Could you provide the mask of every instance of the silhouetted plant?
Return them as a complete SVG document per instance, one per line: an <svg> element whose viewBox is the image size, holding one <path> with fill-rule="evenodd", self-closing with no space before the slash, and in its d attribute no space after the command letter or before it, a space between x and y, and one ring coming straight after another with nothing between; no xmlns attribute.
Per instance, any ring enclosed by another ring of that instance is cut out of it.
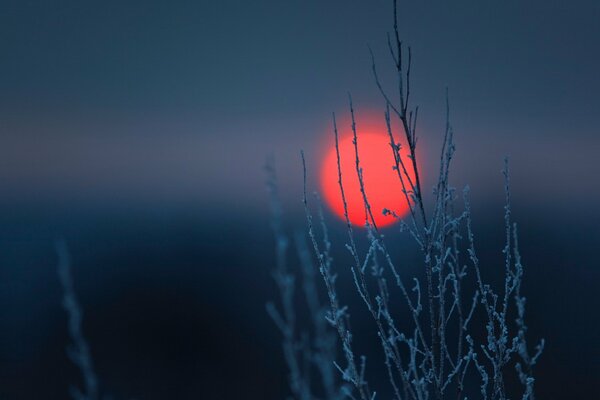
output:
<svg viewBox="0 0 600 400"><path fill-rule="evenodd" d="M369 189L364 182L360 156L360 136L351 97L349 101L356 171L365 209L365 230L369 246L362 254L356 244L356 233L349 218L340 157L337 122L334 114L333 123L338 169L338 184L343 204L348 237L346 246L354 263L350 269L357 292L372 319L379 339L394 399L467 399L467 376L478 376L480 398L498 400L520 397L525 400L534 398L533 369L544 347L542 339L531 354L526 339L525 299L521 294L523 271L518 244L517 226L511 219L509 162L506 158L503 171L506 197L504 221L505 236L503 285L498 289L486 282L476 250L475 237L472 226L468 186L463 191L463 212L457 212L457 193L448 180L455 149L446 93L446 123L438 177L433 192L432 208L426 206L417 158L417 125L418 107L410 109L411 50L406 50L398 35L397 0L393 0L394 33L388 36L388 46L397 72L399 105L394 104L381 83L372 52L372 68L376 84L385 101L385 118L395 170L410 212L407 221L399 220L400 225L415 241L420 252L425 274L424 283L416 276L409 287L388 250L388 244L375 222L374 213L380 212L401 219L389 210L372 210L369 200ZM365 376L366 358L356 354L349 325L348 308L342 305L336 286L336 277L327 228L319 205L318 224L322 229L317 230L307 198L306 163L302 153L304 176L304 203L310 240L328 297L328 309L323 313L313 281L303 239L297 238L296 243L303 266L305 297L311 311L314 334L310 335L299 327L294 308L295 276L285 261L289 242L282 227L282 217L273 164L268 167L273 213L273 227L277 242L277 266L274 276L281 293L282 313L277 312L274 305L268 304L268 310L283 334L285 358L289 368L291 392L295 399L332 398L343 396L354 399L371 400L376 399L376 392L370 388ZM409 318L398 321L399 311L391 309L391 295L398 293L407 306ZM409 154L407 159L400 156L401 146L392 127L392 117L400 122ZM314 366L330 389L316 396L310 379ZM521 393L508 393L506 382L510 366L522 385ZM343 362L339 361L331 347L330 332L336 332ZM484 324L485 334L479 335L473 323ZM336 379L331 377L332 366L340 372ZM322 326L325 320L332 329Z"/></svg>
<svg viewBox="0 0 600 400"><path fill-rule="evenodd" d="M269 190L272 214L272 227L276 241L276 265L273 276L281 294L281 311L272 303L267 303L267 311L283 335L283 353L289 372L289 384L294 398L306 400L317 398L316 392L320 390L325 399L340 399L350 392L350 388L341 382L334 366L336 342L335 334L327 325L327 307L320 302L315 280L315 268L303 234L297 233L295 237L295 246L301 267L301 281L304 300L310 315L312 327L305 326L301 331L298 327L295 303L296 275L289 266L288 255L290 240L283 227L283 213L279 197L274 163L271 158L266 165L268 179L267 186ZM311 379L316 368L321 383L317 386ZM335 299L330 299L330 304L336 304ZM336 280L330 276L328 282Z"/></svg>
<svg viewBox="0 0 600 400"><path fill-rule="evenodd" d="M93 366L93 362L89 346L82 329L82 318L83 314L75 291L71 271L71 259L66 242L62 239L56 241L55 247L58 258L58 275L63 291L63 297L62 304L68 316L68 332L72 342L67 348L67 353L70 359L78 368L83 378L84 386L83 391L72 385L69 389L69 393L74 400L99 400L98 380Z"/></svg>

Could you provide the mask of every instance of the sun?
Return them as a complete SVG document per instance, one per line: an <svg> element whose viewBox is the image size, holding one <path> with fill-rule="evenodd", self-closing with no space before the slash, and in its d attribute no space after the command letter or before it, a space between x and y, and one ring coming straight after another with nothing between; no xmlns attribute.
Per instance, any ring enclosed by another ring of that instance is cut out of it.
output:
<svg viewBox="0 0 600 400"><path fill-rule="evenodd" d="M402 184L395 168L395 162L386 126L372 126L357 131L359 156L365 190L376 225L380 227L391 225L409 213L410 209L402 188ZM366 213L356 166L355 150L352 133L347 132L339 137L339 143L340 162L344 192L346 200L349 220L353 225L365 227ZM326 203L336 215L345 220L343 203L338 180L338 169L336 147L332 144L325 154L320 171L320 186ZM404 145L400 152L402 159L413 182L415 177ZM384 216L383 209L391 210L395 215L388 214ZM403 176L408 191L408 180Z"/></svg>

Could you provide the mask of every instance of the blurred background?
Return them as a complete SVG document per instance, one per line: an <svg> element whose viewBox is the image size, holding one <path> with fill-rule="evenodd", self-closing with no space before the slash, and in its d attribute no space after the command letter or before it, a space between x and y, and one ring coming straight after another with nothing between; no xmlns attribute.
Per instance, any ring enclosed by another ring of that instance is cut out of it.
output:
<svg viewBox="0 0 600 400"><path fill-rule="evenodd" d="M64 352L69 340L53 245L55 237L64 236L70 248L75 287L84 311L83 329L89 342L103 392L115 399L281 399L288 393L279 333L265 311L265 303L279 296L271 276L275 260L263 166L268 155L275 155L288 231L305 229L301 202L302 178L299 149L306 151L312 189L324 150L331 145L331 113L347 114L347 91L352 93L360 122L361 109L382 112L384 104L373 81L368 45L374 50L384 83L393 91L394 83L385 37L392 25L391 1L155 1L111 0L100 2L4 0L0 12L0 382L0 399L67 399L69 385L81 385L81 377ZM511 156L514 217L519 222L531 338L545 337L548 344L536 374L539 399L589 398L600 390L599 306L600 186L598 111L600 107L600 5L593 0L557 1L401 1L400 32L413 51L412 91L414 104L420 104L420 142L426 186L431 188L444 125L444 91L448 86L457 151L452 181L458 188L470 184L481 259L493 266L501 258L503 205L502 159ZM343 253L343 224L326 210L336 250ZM385 232L402 256L406 238L393 226Z"/></svg>

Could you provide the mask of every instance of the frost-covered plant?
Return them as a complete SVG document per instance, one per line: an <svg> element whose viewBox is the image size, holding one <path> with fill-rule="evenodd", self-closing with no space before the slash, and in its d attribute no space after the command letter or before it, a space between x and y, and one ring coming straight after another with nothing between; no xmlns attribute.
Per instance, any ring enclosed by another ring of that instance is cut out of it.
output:
<svg viewBox="0 0 600 400"><path fill-rule="evenodd" d="M90 347L83 333L82 326L82 321L83 313L75 292L73 280L71 273L71 259L66 242L62 238L55 242L55 247L58 258L57 271L59 279L63 292L62 304L68 316L68 332L72 342L67 348L67 353L70 359L78 368L83 378L84 386L83 391L73 386L68 389L73 400L99 400L98 378L94 370Z"/></svg>
<svg viewBox="0 0 600 400"><path fill-rule="evenodd" d="M285 361L289 370L289 382L291 391L295 399L307 400L316 398L341 399L351 393L351 389L339 379L334 363L337 343L335 333L327 326L331 319L327 315L327 308L332 307L341 312L335 298L330 298L328 307L321 303L315 279L316 271L303 234L297 233L294 238L295 246L301 267L301 281L304 299L312 324L312 330L305 326L302 331L298 328L295 301L296 275L289 266L288 255L290 240L283 227L283 213L278 194L274 163L271 158L266 165L268 177L267 185L270 195L272 215L272 227L276 241L276 265L273 276L281 294L281 311L272 303L266 304L268 312L283 335L283 350ZM321 381L317 384L312 381L313 369L316 369ZM328 270L321 270L328 278L326 282L335 281ZM343 322L339 322L340 335L344 336ZM318 391L322 392L322 396L315 395Z"/></svg>
<svg viewBox="0 0 600 400"><path fill-rule="evenodd" d="M338 184L343 204L348 237L346 245L352 259L351 272L357 292L373 321L379 340L392 393L394 399L467 399L469 382L476 376L479 383L476 392L481 399L503 400L510 398L534 399L533 369L544 347L542 339L531 354L526 338L525 299L521 294L523 271L518 244L517 225L511 221L510 182L508 158L503 169L506 199L505 210L504 280L500 287L487 283L480 265L472 226L468 187L463 190L463 211L457 212L458 193L449 184L449 172L455 149L446 94L446 123L438 176L433 192L432 206L427 208L418 167L416 133L418 109L409 106L411 53L404 59L405 48L399 37L397 18L397 4L394 0L394 29L387 42L397 71L399 104L394 104L379 79L374 57L372 66L376 84L385 101L385 119L395 164L389 167L395 170L410 212L407 220L400 220L401 227L415 240L421 256L424 279L413 277L409 285L389 251L389 244L378 228L374 214L380 212L397 217L391 210L372 210L369 200L369 187L364 183L360 155L360 136L351 97L350 106L356 171L365 209L365 230L369 245L366 251L360 253L355 232L349 218L340 159L337 124L334 114L333 121L338 168ZM287 265L286 257L289 241L282 228L281 208L276 192L274 168L269 164L274 231L277 241L277 264L275 278L281 293L282 312L269 303L268 310L283 334L285 358L290 371L290 384L293 398L301 399L348 397L352 399L371 400L378 396L366 381L366 358L356 353L349 321L348 308L342 305L336 286L336 277L327 228L319 205L318 223L315 224L306 194L306 165L302 154L304 173L304 203L310 240L328 297L327 312L319 305L309 258L302 237L295 239L302 266L305 297L310 309L314 326L312 335L299 329L294 308L295 275ZM402 147L392 127L392 118L398 119L408 150L408 157L400 157ZM391 295L398 295L407 307L408 317L391 307ZM519 393L509 393L507 381L512 372L523 386ZM320 374L325 390L315 397L311 377ZM335 357L330 334L336 334L342 357ZM331 375L336 369L339 373L335 378Z"/></svg>

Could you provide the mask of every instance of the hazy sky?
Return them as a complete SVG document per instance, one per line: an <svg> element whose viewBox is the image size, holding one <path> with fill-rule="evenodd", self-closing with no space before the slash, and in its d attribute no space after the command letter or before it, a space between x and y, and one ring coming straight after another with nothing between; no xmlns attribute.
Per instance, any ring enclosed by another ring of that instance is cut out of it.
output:
<svg viewBox="0 0 600 400"><path fill-rule="evenodd" d="M264 206L261 166L266 155L274 152L291 189L299 185L298 149L305 148L315 169L324 139L330 135L330 112L346 113L346 93L351 90L358 109L381 109L382 103L373 83L367 44L373 48L388 87L395 87L384 42L390 23L390 1L260 1L113 1L91 2L5 1L0 14L0 45L4 56L0 68L0 181L9 202L57 200L77 203L181 205L237 204L241 195L252 208ZM421 107L421 147L431 163L442 131L444 91L449 86L458 148L456 171L457 183L469 182L485 191L499 183L498 173L504 153L512 155L516 185L530 201L591 204L600 200L595 159L600 146L596 116L600 105L600 50L600 7L596 1L435 1L402 3L400 19L401 33L414 52L413 98Z"/></svg>

